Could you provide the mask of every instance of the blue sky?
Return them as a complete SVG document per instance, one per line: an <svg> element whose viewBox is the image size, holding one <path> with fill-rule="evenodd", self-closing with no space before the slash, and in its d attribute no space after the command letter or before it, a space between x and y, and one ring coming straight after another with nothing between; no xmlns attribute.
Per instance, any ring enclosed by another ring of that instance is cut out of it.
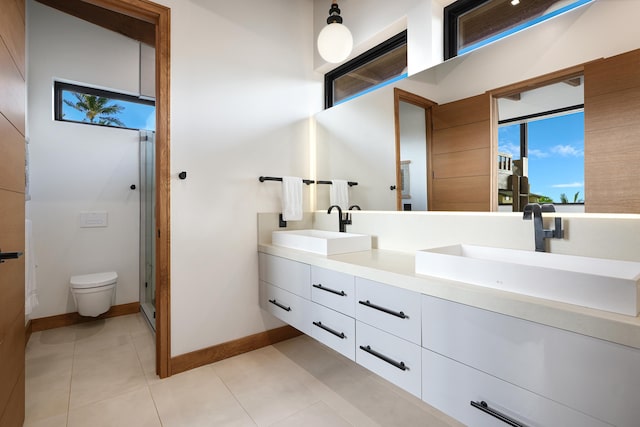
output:
<svg viewBox="0 0 640 427"><path fill-rule="evenodd" d="M565 193L571 203L576 192L580 192L578 199L584 199L584 112L579 112L562 116L529 122L529 180L532 193L550 197L556 202L560 202L560 194ZM512 154L514 159L519 159L519 124L514 124L499 127L499 152Z"/></svg>
<svg viewBox="0 0 640 427"><path fill-rule="evenodd" d="M155 108L153 105L141 104L119 100L114 100L107 105L115 103L125 107L117 117L123 122L127 128L136 129L155 130ZM63 111L65 120L79 121L81 122L86 118L84 114L64 104L63 105ZM72 92L64 91L63 99L68 100L74 103L77 101Z"/></svg>

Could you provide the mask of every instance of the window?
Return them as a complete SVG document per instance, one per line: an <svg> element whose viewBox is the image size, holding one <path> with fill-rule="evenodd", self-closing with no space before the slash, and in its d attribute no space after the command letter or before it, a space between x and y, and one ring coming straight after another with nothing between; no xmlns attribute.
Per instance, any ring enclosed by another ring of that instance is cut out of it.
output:
<svg viewBox="0 0 640 427"><path fill-rule="evenodd" d="M558 15L593 1L592 0L468 0L459 0L444 8L444 50L445 60L473 50Z"/></svg>
<svg viewBox="0 0 640 427"><path fill-rule="evenodd" d="M54 120L88 124L92 125L132 129L155 130L155 101L145 100L134 96L98 89L60 82L54 82Z"/></svg>
<svg viewBox="0 0 640 427"><path fill-rule="evenodd" d="M530 185L529 202L572 204L584 204L584 114L582 104L562 112L553 112L501 122L498 132L499 156L507 157L510 162L527 158L525 166ZM509 200L504 200L502 204L510 204Z"/></svg>
<svg viewBox="0 0 640 427"><path fill-rule="evenodd" d="M333 70L325 75L325 108L328 108L403 78L407 77L407 33L404 31Z"/></svg>

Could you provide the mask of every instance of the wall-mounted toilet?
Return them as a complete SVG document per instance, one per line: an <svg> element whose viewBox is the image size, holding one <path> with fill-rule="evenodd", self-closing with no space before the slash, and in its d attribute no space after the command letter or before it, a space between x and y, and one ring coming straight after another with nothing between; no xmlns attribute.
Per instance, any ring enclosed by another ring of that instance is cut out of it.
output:
<svg viewBox="0 0 640 427"><path fill-rule="evenodd" d="M95 317L109 310L111 306L115 303L115 291L118 277L116 272L105 272L99 273L72 276L70 279L70 289L76 304L77 310L80 315Z"/></svg>

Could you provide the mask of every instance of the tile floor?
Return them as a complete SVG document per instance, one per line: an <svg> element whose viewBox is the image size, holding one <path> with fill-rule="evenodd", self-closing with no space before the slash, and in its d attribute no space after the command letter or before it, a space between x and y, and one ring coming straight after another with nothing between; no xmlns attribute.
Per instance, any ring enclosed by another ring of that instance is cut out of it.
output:
<svg viewBox="0 0 640 427"><path fill-rule="evenodd" d="M154 339L150 329L141 315L137 314L33 333L27 346L26 357L26 426L52 427L147 426L272 426L276 427L407 426L456 426L460 424L405 392L308 337L302 336L161 380L155 374Z"/></svg>

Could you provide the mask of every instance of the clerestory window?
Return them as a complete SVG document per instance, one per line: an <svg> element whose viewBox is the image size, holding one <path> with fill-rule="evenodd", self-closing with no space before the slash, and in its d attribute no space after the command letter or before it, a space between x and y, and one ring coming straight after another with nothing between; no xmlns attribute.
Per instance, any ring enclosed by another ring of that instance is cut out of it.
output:
<svg viewBox="0 0 640 427"><path fill-rule="evenodd" d="M154 100L142 99L135 96L57 81L54 84L54 120L101 126L140 130L155 130L155 104Z"/></svg>
<svg viewBox="0 0 640 427"><path fill-rule="evenodd" d="M561 14L591 2L595 0L458 0L444 8L444 60L466 53Z"/></svg>
<svg viewBox="0 0 640 427"><path fill-rule="evenodd" d="M401 79L407 77L407 34L406 30L375 47L329 72L325 76L325 108L328 108Z"/></svg>

